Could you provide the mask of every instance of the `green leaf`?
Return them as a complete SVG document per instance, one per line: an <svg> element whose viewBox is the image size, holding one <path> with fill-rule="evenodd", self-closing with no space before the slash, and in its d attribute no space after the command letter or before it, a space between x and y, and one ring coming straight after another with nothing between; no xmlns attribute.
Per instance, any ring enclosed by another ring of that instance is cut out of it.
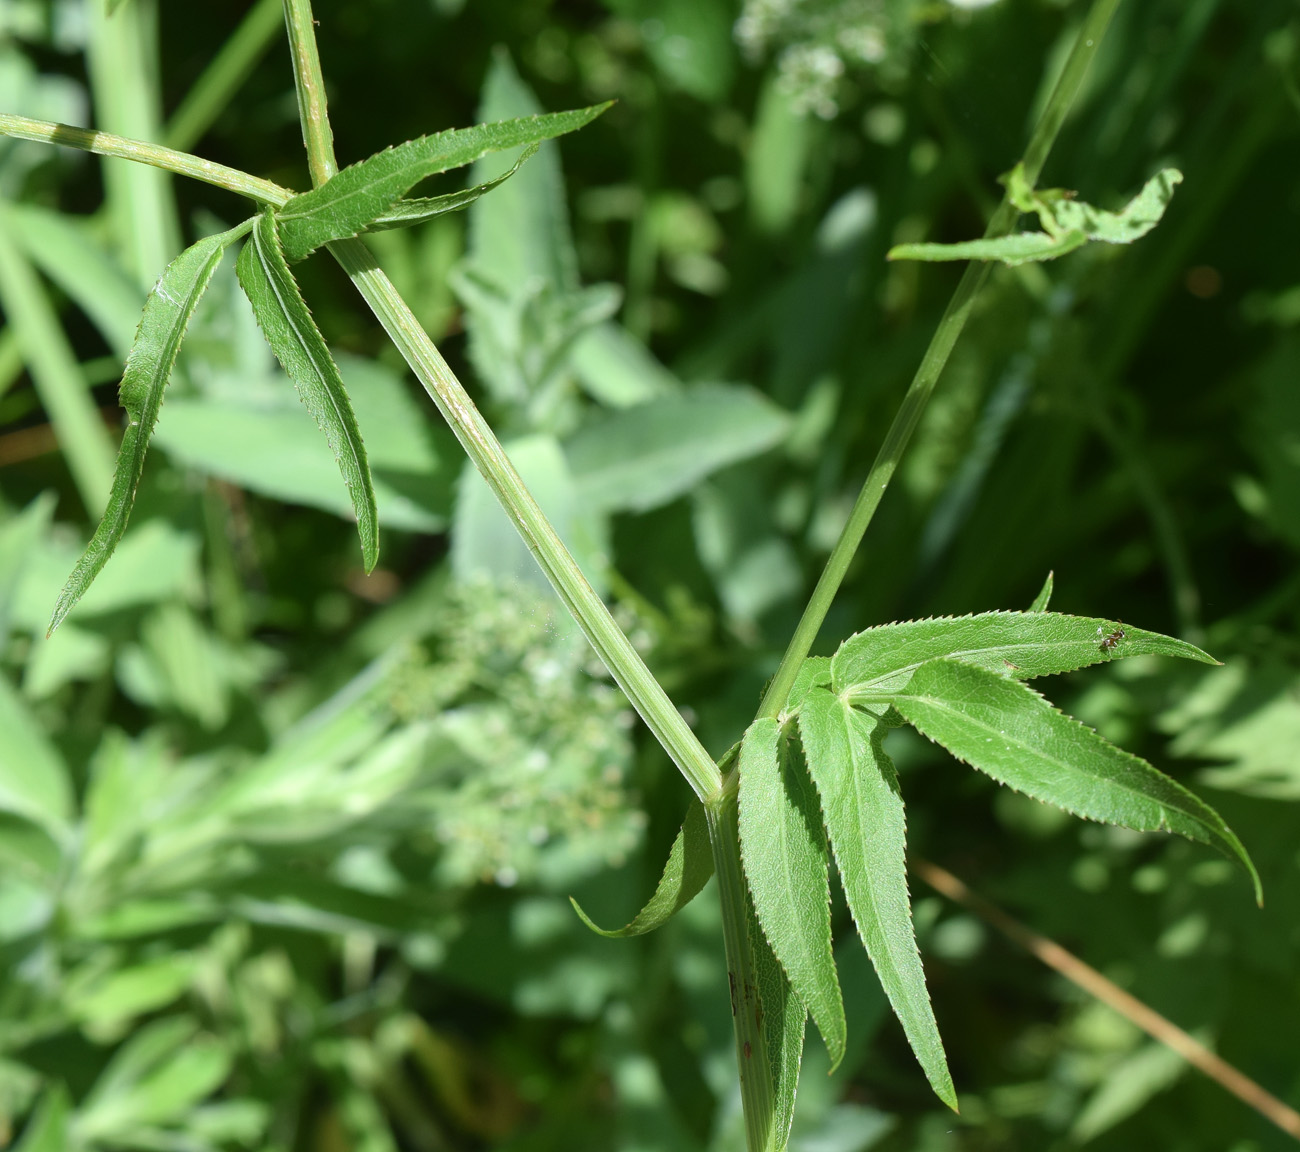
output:
<svg viewBox="0 0 1300 1152"><path fill-rule="evenodd" d="M693 488L700 479L725 466L758 454L777 444L789 428L789 415L749 387L707 384L596 418L567 441L565 450L582 493L599 508L644 511L667 503Z"/></svg>
<svg viewBox="0 0 1300 1152"><path fill-rule="evenodd" d="M163 396L187 326L227 246L248 230L248 222L229 231L200 240L171 262L147 298L135 340L125 366L118 396L128 418L117 460L109 500L102 519L58 598L49 627L51 633L85 592L114 551L125 531L143 468L146 449L163 400Z"/></svg>
<svg viewBox="0 0 1300 1152"><path fill-rule="evenodd" d="M695 897L713 874L713 861L704 809L699 799L693 799L673 845L654 894L634 919L622 928L614 930L602 929L593 922L571 896L570 901L583 923L595 933L610 938L622 938L646 934L658 928Z"/></svg>
<svg viewBox="0 0 1300 1152"><path fill-rule="evenodd" d="M999 260L1008 265L1057 258L1093 240L1114 244L1128 244L1147 234L1160 220L1183 174L1171 167L1161 171L1118 213L1106 211L1075 199L1073 194L1063 189L1034 190L1026 183L1022 164L1018 164L999 180L1007 186L1009 199L1022 212L1036 214L1045 230L950 244L919 243L894 246L887 254L887 259L910 259L926 261L968 260Z"/></svg>
<svg viewBox="0 0 1300 1152"><path fill-rule="evenodd" d="M846 1044L846 1023L832 949L827 848L815 794L799 765L792 762L778 720L766 717L755 720L746 733L739 757L739 828L745 873L755 910L766 937L794 989L820 1030L835 1068L843 1058Z"/></svg>
<svg viewBox="0 0 1300 1152"><path fill-rule="evenodd" d="M847 695L851 701L902 690L921 663L946 656L1021 680L1061 673L1120 657L1154 655L1182 657L1212 664L1219 663L1203 651L1180 640L1102 619L1034 611L1026 612L992 612L958 618L944 617L885 625L858 633L846 639L832 660L833 691ZM1120 629L1124 634L1112 647L1103 647L1102 641Z"/></svg>
<svg viewBox="0 0 1300 1152"><path fill-rule="evenodd" d="M11 812L36 822L59 839L67 831L73 805L73 791L68 769L56 748L19 695L10 685L6 676L0 673L0 811Z"/></svg>
<svg viewBox="0 0 1300 1152"><path fill-rule="evenodd" d="M346 484L356 517L366 571L374 569L378 554L378 520L375 495L366 454L355 416L336 366L287 265L277 237L275 215L268 209L258 217L251 239L241 251L236 271L264 335L332 449Z"/></svg>
<svg viewBox="0 0 1300 1152"><path fill-rule="evenodd" d="M338 465L311 418L277 374L269 381L232 371L212 378L213 387L201 398L170 398L156 428L154 444L187 466L226 479L246 489L287 502L321 508L346 518L353 514L348 494L336 484ZM401 378L379 362L341 355L335 360L365 441L381 526L428 533L445 529L456 474L450 460L439 460L430 425Z"/></svg>
<svg viewBox="0 0 1300 1152"><path fill-rule="evenodd" d="M796 712L810 691L816 687L829 687L831 683L831 657L807 657L799 668L782 712L790 715Z"/></svg>
<svg viewBox="0 0 1300 1152"><path fill-rule="evenodd" d="M956 1097L930 1001L912 924L906 877L904 808L894 768L882 745L884 727L877 718L850 707L843 699L820 687L811 689L800 712L799 725L809 769L820 796L825 822L850 911L884 990L935 1093L955 1110Z"/></svg>
<svg viewBox="0 0 1300 1152"><path fill-rule="evenodd" d="M1212 808L1147 762L1110 744L1093 730L1060 712L1027 685L961 661L942 659L922 664L906 685L889 693L889 699L910 724L960 759L1018 791L1082 817L1139 830L1170 831L1211 846L1242 863L1253 880L1257 899L1263 902L1259 876L1240 841Z"/></svg>
<svg viewBox="0 0 1300 1152"><path fill-rule="evenodd" d="M480 197L498 186L517 172L521 166L537 152L539 145L535 144L528 146L511 167L498 177L457 192L426 198L403 198L395 202L389 210L371 222L365 230L369 232L410 227L446 213L464 209Z"/></svg>
<svg viewBox="0 0 1300 1152"><path fill-rule="evenodd" d="M1081 231L1090 239L1113 244L1127 244L1145 235L1158 224L1174 194L1174 189L1183 179L1182 173L1175 168L1165 168L1150 179L1139 193L1118 213L1109 212L1070 198L1062 198L1051 206L1058 228Z"/></svg>
<svg viewBox="0 0 1300 1152"><path fill-rule="evenodd" d="M994 238L987 238L947 244L925 242L896 245L888 251L886 258L890 260L914 260L928 262L965 261L969 260L988 261L996 260L1011 266L1057 258L1085 245L1088 238L1083 232L1069 232L1057 237L1039 232L1029 232Z"/></svg>
<svg viewBox="0 0 1300 1152"><path fill-rule="evenodd" d="M386 214L407 190L429 176L466 165L487 154L536 143L583 127L610 106L609 102L587 108L449 130L405 142L345 168L318 188L291 198L277 214L286 258L295 262L329 241L355 236Z"/></svg>
<svg viewBox="0 0 1300 1152"><path fill-rule="evenodd" d="M231 1059L223 1043L211 1035L199 1034L194 1022L183 1017L165 1017L134 1033L114 1056L86 1098L72 1124L79 1141L136 1144L134 1137L139 1128L181 1121L203 1099L212 1093L227 1078Z"/></svg>
<svg viewBox="0 0 1300 1152"><path fill-rule="evenodd" d="M1044 584L1030 606L1029 612L1047 612L1050 600L1054 587L1053 572L1049 571Z"/></svg>
<svg viewBox="0 0 1300 1152"><path fill-rule="evenodd" d="M768 1070L772 1085L772 1119L764 1152L784 1152L788 1144L795 1108L795 1101L802 1058L807 1011L800 997L793 993L785 971L769 945L751 903L747 900L746 909L749 938L757 984L757 1008ZM748 1010L749 997L742 994L733 1009Z"/></svg>
<svg viewBox="0 0 1300 1152"><path fill-rule="evenodd" d="M13 1152L67 1152L69 1145L67 1138L68 1121L72 1108L67 1088L59 1084L46 1090L40 1104L35 1110Z"/></svg>

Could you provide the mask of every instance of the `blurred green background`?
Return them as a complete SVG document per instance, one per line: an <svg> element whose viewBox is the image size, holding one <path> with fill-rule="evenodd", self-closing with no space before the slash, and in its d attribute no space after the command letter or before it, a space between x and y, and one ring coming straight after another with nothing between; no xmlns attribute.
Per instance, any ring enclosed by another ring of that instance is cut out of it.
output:
<svg viewBox="0 0 1300 1152"><path fill-rule="evenodd" d="M742 1144L726 981L713 888L658 934L629 942L597 939L571 914L570 893L601 922L622 922L650 891L690 794L573 629L344 276L323 257L301 267L305 293L351 387L376 477L384 532L380 570L365 577L335 463L265 347L226 262L200 308L173 380L127 540L68 622L47 641L49 611L96 517L121 421L114 388L148 288L183 244L247 213L230 194L117 161L0 138L0 1148L304 1152L476 1149L734 1150ZM563 535L712 752L722 753L746 726L961 269L885 263L892 242L978 236L1084 12L1075 0L319 0L316 17L340 162L444 126L617 99L604 118L542 153L468 213L373 237L372 248L480 403ZM1076 822L963 771L903 731L889 740L911 808L911 844L1105 972L1295 1106L1300 1104L1300 581L1300 170L1299 15L1293 0L1133 0L1122 7L1043 180L1114 208L1166 163L1187 176L1160 228L1132 248L1091 247L1054 264L995 270L823 633L819 653L875 622L1027 605L1051 569L1057 610L1107 616L1192 639L1226 662L1215 670L1139 659L1102 666L1051 685L1056 703L1190 785L1223 812L1260 865L1268 906L1257 911L1241 876L1201 847ZM1263 1152L1295 1146L1224 1091L916 881L917 929L963 1110L953 1117L929 1093L838 904L851 1049L835 1078L810 1039L792 1147L804 1152L1109 1149ZM109 20L96 0L0 0L0 110L160 140L302 189L308 184L278 3L127 3Z"/></svg>

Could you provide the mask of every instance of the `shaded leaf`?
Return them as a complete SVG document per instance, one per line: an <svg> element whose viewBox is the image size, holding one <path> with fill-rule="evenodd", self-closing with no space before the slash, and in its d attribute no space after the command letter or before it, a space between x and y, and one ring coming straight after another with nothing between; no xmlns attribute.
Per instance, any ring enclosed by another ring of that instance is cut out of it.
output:
<svg viewBox="0 0 1300 1152"><path fill-rule="evenodd" d="M333 451L346 484L356 517L366 571L373 570L378 554L378 515L369 467L357 422L336 366L286 264L277 236L274 214L268 209L258 217L250 240L241 251L236 270L263 333Z"/></svg>
<svg viewBox="0 0 1300 1152"><path fill-rule="evenodd" d="M1243 864L1253 880L1257 899L1262 900L1261 882L1244 847L1216 812L1197 797L1141 759L1114 746L1090 728L1060 712L1027 685L961 661L944 659L925 663L903 688L890 693L889 699L910 724L963 761L1016 790L1086 818L1135 829L1169 831L1212 846Z"/></svg>
<svg viewBox="0 0 1300 1152"><path fill-rule="evenodd" d="M820 687L810 691L800 712L799 725L810 773L820 796L826 827L850 911L885 992L930 1083L939 1098L955 1110L956 1097L929 997L912 923L906 876L905 812L893 765L882 746L884 727L877 718L850 707L843 699Z"/></svg>
<svg viewBox="0 0 1300 1152"><path fill-rule="evenodd" d="M958 618L944 617L890 624L859 632L846 640L832 659L833 688L837 693L847 693L851 700L903 688L918 667L928 660L948 657L1019 679L1062 673L1119 657L1153 655L1182 657L1216 665L1217 661L1198 648L1180 640L1123 625L1124 636L1113 648L1102 648L1102 640L1117 628L1115 621L1035 611L1025 612L992 612Z"/></svg>
<svg viewBox="0 0 1300 1152"><path fill-rule="evenodd" d="M495 188L516 173L523 164L537 152L538 144L528 146L511 167L503 175L463 190L434 197L399 199L382 215L371 222L365 230L369 232L408 227L425 222L437 216L466 208L481 196Z"/></svg>
<svg viewBox="0 0 1300 1152"><path fill-rule="evenodd" d="M834 1069L844 1056L846 1040L845 1018L832 948L827 848L815 794L800 766L791 762L778 720L765 717L755 720L746 733L739 757L739 829L745 873L754 908L767 940L794 989L822 1032Z"/></svg>
<svg viewBox="0 0 1300 1152"><path fill-rule="evenodd" d="M135 340L125 366L118 396L128 418L117 460L108 504L99 525L59 596L49 628L52 633L84 593L114 551L125 531L143 468L146 449L163 400L163 396L187 326L227 246L248 230L248 222L229 231L200 240L171 262L147 298Z"/></svg>
<svg viewBox="0 0 1300 1152"><path fill-rule="evenodd" d="M24 702L4 675L0 674L0 811L11 812L36 822L57 837L66 830L72 809L73 793L68 770L60 755Z"/></svg>
<svg viewBox="0 0 1300 1152"><path fill-rule="evenodd" d="M585 925L599 935L611 938L622 938L646 934L658 928L695 897L713 874L713 861L704 809L699 799L692 799L682 826L673 844L658 885L651 898L633 920L622 928L613 930L602 929L591 920L574 899L570 898L573 907Z"/></svg>
<svg viewBox="0 0 1300 1152"><path fill-rule="evenodd" d="M689 491L700 479L725 466L759 454L779 442L789 426L789 415L750 388L731 385L709 385L658 398L593 420L568 440L564 448L584 496L600 508L644 511L664 504Z"/></svg>
<svg viewBox="0 0 1300 1152"><path fill-rule="evenodd" d="M287 387L268 395L260 389L226 386L222 386L197 399L170 399L158 424L154 443L182 463L278 500L324 509L342 517L352 515L348 493L337 486L337 463L312 420ZM411 531L433 532L446 527L455 475L449 462L439 460L427 420L397 374L375 361L340 355L336 361L365 442L381 525ZM277 373L273 384L283 384Z"/></svg>
<svg viewBox="0 0 1300 1152"><path fill-rule="evenodd" d="M472 163L484 155L523 145L530 145L580 128L609 108L609 102L583 109L546 114L445 131L405 142L343 169L319 187L290 199L277 214L286 259L297 261L327 242L356 235L389 211L408 189L427 177Z"/></svg>

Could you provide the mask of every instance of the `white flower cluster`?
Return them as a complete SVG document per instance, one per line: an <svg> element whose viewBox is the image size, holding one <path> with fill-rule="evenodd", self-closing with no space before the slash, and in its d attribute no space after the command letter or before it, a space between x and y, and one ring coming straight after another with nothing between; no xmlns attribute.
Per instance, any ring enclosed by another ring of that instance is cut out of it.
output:
<svg viewBox="0 0 1300 1152"><path fill-rule="evenodd" d="M734 27L734 37L745 55L754 62L775 50L781 85L791 94L796 111L831 120L839 111L840 81L849 67L876 66L886 60L891 47L887 34L889 18L885 0L748 0Z"/></svg>

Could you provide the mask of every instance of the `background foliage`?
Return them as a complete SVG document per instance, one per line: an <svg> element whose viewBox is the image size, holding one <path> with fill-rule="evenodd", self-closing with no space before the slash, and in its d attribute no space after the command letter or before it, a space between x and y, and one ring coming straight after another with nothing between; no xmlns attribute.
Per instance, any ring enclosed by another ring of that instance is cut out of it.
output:
<svg viewBox="0 0 1300 1152"><path fill-rule="evenodd" d="M0 139L0 1145L47 1149L725 1149L740 1139L725 977L711 889L656 935L618 943L591 936L568 908L573 893L600 923L623 922L650 890L688 793L546 593L529 558L341 277L320 259L303 266L304 292L340 356L375 472L383 534L380 570L365 577L335 464L272 360L225 264L184 347L127 541L58 634L43 639L52 603L96 516L82 502L111 457L116 382L147 289L182 242L240 217L228 194L126 164ZM381 261L474 391L543 504L715 755L745 727L959 271L884 262L892 243L975 237L1080 13L1060 0L1000 0L983 8L923 0L474 0L337 0L316 12L340 160L448 126L617 98L604 118L542 153L467 213L371 238ZM1201 790L1249 846L1266 883L1263 913L1229 865L1190 845L1075 822L961 771L917 737L888 737L912 814L909 841L1074 950L1295 1105L1300 1103L1298 768L1300 459L1297 119L1295 6L1288 1L1157 0L1123 7L1044 179L1113 209L1166 164L1186 175L1163 225L1130 250L1094 246L1053 264L995 271L818 646L880 621L1026 605L1052 568L1056 609L1136 621L1207 647L1221 669L1136 659L1077 673L1054 690L1059 705ZM1288 1141L1142 1035L916 884L916 924L963 1111L954 1118L931 1097L837 904L850 1050L834 1080L810 1043L793 1146L809 1151L1072 1148L1272 1150ZM6 0L0 11L0 109L174 142L298 188L307 188L287 54L272 4L124 5L111 20L81 0ZM244 19L264 54L232 41L233 92L195 81Z"/></svg>

